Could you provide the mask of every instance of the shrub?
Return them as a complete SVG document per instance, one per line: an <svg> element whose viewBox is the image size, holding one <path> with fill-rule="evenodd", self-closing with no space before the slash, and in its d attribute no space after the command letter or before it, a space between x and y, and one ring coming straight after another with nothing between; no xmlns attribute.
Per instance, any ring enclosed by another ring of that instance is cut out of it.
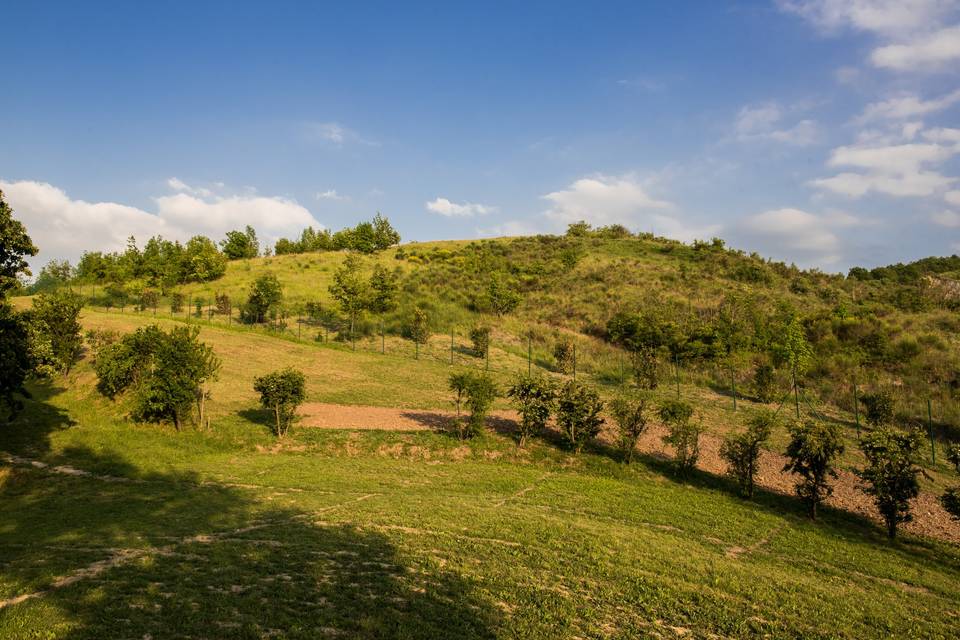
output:
<svg viewBox="0 0 960 640"><path fill-rule="evenodd" d="M521 301L521 295L512 284L498 274L492 277L488 285L486 296L486 300L488 307L500 317L506 314L513 312L519 305Z"/></svg>
<svg viewBox="0 0 960 640"><path fill-rule="evenodd" d="M408 321L405 332L410 339L414 341L417 346L417 354L419 354L419 345L424 344L428 341L431 334L427 313L423 308L417 307L413 311Z"/></svg>
<svg viewBox="0 0 960 640"><path fill-rule="evenodd" d="M241 321L248 323L263 322L268 316L269 312L276 309L280 304L283 297L281 285L275 275L269 273L258 277L251 288L247 301L241 308Z"/></svg>
<svg viewBox="0 0 960 640"><path fill-rule="evenodd" d="M652 390L657 388L659 381L659 360L656 350L650 347L642 347L632 352L631 359L633 373L637 386L642 389Z"/></svg>
<svg viewBox="0 0 960 640"><path fill-rule="evenodd" d="M693 413L693 407L685 402L677 400L668 400L660 407L658 414L661 421L665 423L668 429L668 434L662 438L664 442L674 447L675 453L675 461L680 471L684 473L688 472L695 467L699 454L699 440L703 431L702 423L692 421Z"/></svg>
<svg viewBox="0 0 960 640"><path fill-rule="evenodd" d="M35 298L29 317L33 335L49 345L50 365L54 371L67 373L80 354L83 342L79 317L83 304L80 296L68 291L59 291L54 293L42 293Z"/></svg>
<svg viewBox="0 0 960 640"><path fill-rule="evenodd" d="M946 457L948 462L954 465L956 472L960 475L960 444L952 444L947 447Z"/></svg>
<svg viewBox="0 0 960 640"><path fill-rule="evenodd" d="M604 421L600 414L604 406L596 391L571 379L562 388L559 394L557 412L557 423L567 443L575 452L579 453L587 441L597 436Z"/></svg>
<svg viewBox="0 0 960 640"><path fill-rule="evenodd" d="M789 460L783 470L799 475L800 479L796 487L796 493L807 505L811 519L816 519L818 505L834 492L827 479L838 477L833 465L834 459L844 451L840 429L837 424L814 421L798 422L789 427L791 439L784 454Z"/></svg>
<svg viewBox="0 0 960 640"><path fill-rule="evenodd" d="M296 409L305 400L305 378L302 372L289 367L284 370L273 372L255 379L254 388L260 395L260 401L262 406L273 411L275 418L275 432L278 437L282 437L286 434L297 419Z"/></svg>
<svg viewBox="0 0 960 640"><path fill-rule="evenodd" d="M639 440L648 425L648 399L643 395L634 397L620 396L611 403L611 413L618 428L618 444L623 456L624 463L631 463Z"/></svg>
<svg viewBox="0 0 960 640"><path fill-rule="evenodd" d="M156 309L159 303L159 294L156 290L150 289L143 289L140 294L138 304L138 309L142 312L148 309Z"/></svg>
<svg viewBox="0 0 960 640"><path fill-rule="evenodd" d="M527 438L537 434L543 430L556 403L557 393L556 389L552 382L542 376L530 375L525 375L519 377L506 394L514 400L521 417L518 433L518 446L523 447Z"/></svg>
<svg viewBox="0 0 960 640"><path fill-rule="evenodd" d="M482 358L486 356L488 352L490 343L491 327L479 325L471 329L469 335L472 345L472 349L476 357Z"/></svg>
<svg viewBox="0 0 960 640"><path fill-rule="evenodd" d="M950 487L940 498L941 505L955 520L960 520L960 487Z"/></svg>
<svg viewBox="0 0 960 640"><path fill-rule="evenodd" d="M776 423L775 413L764 411L752 417L745 432L728 436L721 446L720 455L728 464L728 473L737 479L741 495L752 499L754 492L754 478L763 444L767 441Z"/></svg>
<svg viewBox="0 0 960 640"><path fill-rule="evenodd" d="M225 293L217 293L215 296L215 303L216 313L220 315L230 315L232 311L231 298Z"/></svg>
<svg viewBox="0 0 960 640"><path fill-rule="evenodd" d="M765 403L769 403L775 400L776 388L776 380L773 366L769 363L759 362L755 367L753 379L753 388L754 394L759 402Z"/></svg>
<svg viewBox="0 0 960 640"><path fill-rule="evenodd" d="M451 375L448 382L449 389L454 392L457 409L457 415L454 425L461 439L480 435L483 431L486 417L497 395L498 391L495 384L488 376L471 372L464 372ZM470 412L468 419L464 421L460 414L461 406L465 406Z"/></svg>
<svg viewBox="0 0 960 640"><path fill-rule="evenodd" d="M865 408L865 418L868 423L875 426L881 426L893 424L895 406L893 397L891 393L885 390L881 390L874 393L865 394L860 398Z"/></svg>
<svg viewBox="0 0 960 640"><path fill-rule="evenodd" d="M182 312L184 307L185 298L182 293L173 293L171 297L170 306L171 314L177 314Z"/></svg>
<svg viewBox="0 0 960 640"><path fill-rule="evenodd" d="M865 482L862 489L872 496L887 526L887 534L892 540L896 535L898 523L911 521L910 503L919 493L917 457L924 439L918 430L902 431L883 426L866 435L861 442L861 448L867 460L867 467L856 474Z"/></svg>
<svg viewBox="0 0 960 640"><path fill-rule="evenodd" d="M7 266L0 264L0 405L5 407L7 414L2 417L8 420L14 418L23 407L22 400L16 396L31 397L23 385L32 368L31 356L30 333L24 314L17 312L2 296L3 278L7 276L1 271ZM5 205L0 194L0 223L2 223L3 209Z"/></svg>
<svg viewBox="0 0 960 640"><path fill-rule="evenodd" d="M557 371L561 373L567 374L571 373L575 364L575 347L572 341L566 340L560 340L555 345L553 353Z"/></svg>

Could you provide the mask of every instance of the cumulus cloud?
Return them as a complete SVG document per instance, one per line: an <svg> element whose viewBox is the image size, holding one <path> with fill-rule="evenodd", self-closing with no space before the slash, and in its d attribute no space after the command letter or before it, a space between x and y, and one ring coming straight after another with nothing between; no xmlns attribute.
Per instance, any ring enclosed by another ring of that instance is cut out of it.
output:
<svg viewBox="0 0 960 640"><path fill-rule="evenodd" d="M810 184L814 187L857 198L873 192L895 196L930 196L946 189L955 182L956 178L946 176L929 167L939 165L960 152L960 145L932 142L885 145L862 144L838 147L832 151L828 167L852 167L862 170L858 173L843 172L831 177L813 180ZM934 130L923 134L925 138L950 139L953 130Z"/></svg>
<svg viewBox="0 0 960 640"><path fill-rule="evenodd" d="M329 200L338 201L346 200L350 199L346 196L339 194L336 189L329 189L324 191L316 193L316 198L319 200Z"/></svg>
<svg viewBox="0 0 960 640"><path fill-rule="evenodd" d="M869 56L873 66L896 71L935 71L946 69L960 58L960 25L946 23L957 15L958 3L954 0L777 0L782 10L802 17L823 33L831 35L846 29L875 34L881 43Z"/></svg>
<svg viewBox="0 0 960 640"><path fill-rule="evenodd" d="M945 193L944 198L948 203L953 205L960 206L960 190L953 190Z"/></svg>
<svg viewBox="0 0 960 640"><path fill-rule="evenodd" d="M842 259L841 241L835 231L839 228L856 226L863 223L860 219L843 212L816 214L794 208L782 208L762 212L742 219L734 229L734 235L742 239L750 246L755 247L770 255L804 264L823 266L831 265Z"/></svg>
<svg viewBox="0 0 960 640"><path fill-rule="evenodd" d="M738 113L734 126L736 138L741 141L768 140L798 146L807 146L816 142L819 134L818 127L814 121L807 119L802 120L791 126L780 126L785 114L785 109L775 102L770 102L765 104L744 106Z"/></svg>
<svg viewBox="0 0 960 640"><path fill-rule="evenodd" d="M536 235L544 231L533 222L526 220L510 220L488 228L477 229L477 235L481 237L508 237Z"/></svg>
<svg viewBox="0 0 960 640"><path fill-rule="evenodd" d="M283 235L298 233L304 227L318 224L309 211L290 199L246 194L225 196L199 195L200 190L172 177L167 184L177 192L154 198L156 210L152 212L113 202L89 202L72 198L63 190L45 182L33 181L0 182L0 186L19 219L23 221L40 252L35 262L40 263L56 258L65 258L75 262L85 250L117 251L123 249L129 236L133 235L141 242L154 235L184 241L197 234L203 234L219 240L227 231L253 225L268 243Z"/></svg>
<svg viewBox="0 0 960 640"><path fill-rule="evenodd" d="M620 176L599 175L578 179L565 189L545 194L542 198L550 202L552 206L543 214L557 228L582 220L596 226L620 224L634 230L652 231L661 235L685 241L710 237L721 229L720 225L693 225L673 215L673 203L657 199L648 194L645 187L631 174Z"/></svg>
<svg viewBox="0 0 960 640"><path fill-rule="evenodd" d="M478 215L484 215L496 211L496 207L482 204L466 202L461 203L457 203L443 197L439 197L424 204L428 211L447 217L472 217Z"/></svg>
<svg viewBox="0 0 960 640"><path fill-rule="evenodd" d="M960 213L955 211L945 210L931 216L931 220L938 225L950 228L956 228L960 227Z"/></svg>
<svg viewBox="0 0 960 640"><path fill-rule="evenodd" d="M859 121L864 122L879 120L900 120L914 118L938 112L950 107L960 101L960 89L934 99L924 100L914 93L902 93L879 102L869 104L865 108L863 114L859 117Z"/></svg>

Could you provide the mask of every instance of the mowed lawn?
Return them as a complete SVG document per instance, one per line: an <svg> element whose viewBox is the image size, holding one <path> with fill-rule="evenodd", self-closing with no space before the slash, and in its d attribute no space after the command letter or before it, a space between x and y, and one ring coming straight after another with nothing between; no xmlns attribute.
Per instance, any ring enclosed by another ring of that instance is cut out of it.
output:
<svg viewBox="0 0 960 640"><path fill-rule="evenodd" d="M466 446L442 434L297 430L278 444L256 409L252 377L286 363L305 368L312 400L411 407L445 407L448 365L303 345L240 331L219 330L216 344L225 366L214 390L214 420L210 431L130 424L121 405L98 398L88 361L81 362L68 378L37 388L23 415L0 431L0 638L580 638L595 637L954 638L960 623L960 547L908 535L891 544L873 523L829 509L818 523L808 522L794 499L762 492L753 503L736 497L729 481L699 472L681 480L660 459L644 458L627 468L599 450L574 457L539 439L519 453L507 436L492 433ZM85 324L128 330L135 322L111 314L89 314Z"/></svg>

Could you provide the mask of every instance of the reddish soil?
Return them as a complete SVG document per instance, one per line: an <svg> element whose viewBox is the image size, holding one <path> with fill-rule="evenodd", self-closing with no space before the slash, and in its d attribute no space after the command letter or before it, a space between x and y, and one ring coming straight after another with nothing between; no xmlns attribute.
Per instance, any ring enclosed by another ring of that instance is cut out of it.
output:
<svg viewBox="0 0 960 640"><path fill-rule="evenodd" d="M302 426L333 429L414 431L439 429L446 425L454 414L442 411L309 403L301 406ZM960 543L960 522L951 519L938 502L937 496L927 491L923 491L913 504L914 521L902 526L908 532ZM850 471L839 471L840 476L834 483L834 495L826 501L829 506L855 513L879 522L880 518L871 499L859 489L859 479ZM791 475L783 472L785 458L778 453L767 451L761 456L760 467L756 479L758 487L793 496L795 480ZM701 440L701 450L697 468L710 473L723 474L726 467L719 454L722 439L714 435L705 434ZM671 453L661 439L666 430L660 425L652 425L640 440L639 449L648 454L667 458ZM501 431L511 431L518 415L512 411L499 411L492 414L489 425ZM600 435L602 441L609 444L613 439L611 430Z"/></svg>

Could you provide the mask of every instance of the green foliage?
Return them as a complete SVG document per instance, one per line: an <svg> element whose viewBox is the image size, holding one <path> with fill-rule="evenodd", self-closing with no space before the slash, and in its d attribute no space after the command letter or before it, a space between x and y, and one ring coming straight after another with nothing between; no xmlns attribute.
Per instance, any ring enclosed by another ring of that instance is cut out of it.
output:
<svg viewBox="0 0 960 640"><path fill-rule="evenodd" d="M887 426L892 425L895 413L895 402L892 394L886 390L879 390L873 393L864 394L860 399L865 408L865 418L868 423L875 426Z"/></svg>
<svg viewBox="0 0 960 640"><path fill-rule="evenodd" d="M752 499L754 492L754 478L762 448L770 436L777 423L775 413L768 411L762 411L749 419L747 430L740 433L730 434L724 441L720 449L720 456L727 463L728 473L737 479L741 495Z"/></svg>
<svg viewBox="0 0 960 640"><path fill-rule="evenodd" d="M318 232L309 227L303 231L299 240L279 239L275 245L276 255L335 250L351 250L367 254L384 250L400 242L400 236L387 219L378 212L371 222L360 222L355 227L342 229L332 235L326 230Z"/></svg>
<svg viewBox="0 0 960 640"><path fill-rule="evenodd" d="M225 239L220 242L223 254L230 260L253 258L257 257L260 252L259 242L257 238L255 230L252 226L247 225L244 231L235 230L227 232Z"/></svg>
<svg viewBox="0 0 960 640"><path fill-rule="evenodd" d="M24 314L16 312L8 302L0 295L0 404L5 410L3 419L10 420L23 408L22 397L30 397L24 386L24 383L33 368L30 332Z"/></svg>
<svg viewBox="0 0 960 640"><path fill-rule="evenodd" d="M175 327L169 332L165 332L156 325L150 325L125 336L117 342L103 346L96 355L95 368L98 379L97 389L103 394L112 398L132 388L135 402L132 414L134 418L149 421L172 421L178 432L191 413L194 403L198 403L199 419L203 419L203 402L209 395L203 385L215 377L220 367L220 362L209 346L199 341L199 327Z"/></svg>
<svg viewBox="0 0 960 640"><path fill-rule="evenodd" d="M631 463L639 440L648 425L648 417L649 401L645 395L632 396L622 395L613 400L610 406L610 410L618 429L618 444L624 460L627 464Z"/></svg>
<svg viewBox="0 0 960 640"><path fill-rule="evenodd" d="M472 350L475 356L481 358L486 357L489 350L490 343L491 329L489 326L479 325L471 329L469 335L472 346Z"/></svg>
<svg viewBox="0 0 960 640"><path fill-rule="evenodd" d="M568 226L566 233L567 237L587 237L591 232L592 226L586 222L582 220L577 222L571 223Z"/></svg>
<svg viewBox="0 0 960 640"><path fill-rule="evenodd" d="M454 394L454 399L457 409L457 418L454 424L461 439L477 436L483 432L486 417L492 405L498 394L498 390L494 382L486 375L474 372L462 372L449 375L448 387ZM467 420L462 420L460 415L461 405L465 406L470 412Z"/></svg>
<svg viewBox="0 0 960 640"><path fill-rule="evenodd" d="M703 428L701 423L693 421L693 407L688 403L678 400L668 400L661 405L658 411L658 415L661 421L667 426L668 434L663 437L663 442L673 447L675 452L675 462L681 473L687 473L695 467L699 456L700 438Z"/></svg>
<svg viewBox="0 0 960 640"><path fill-rule="evenodd" d="M833 466L836 458L843 453L844 449L840 427L834 423L815 421L798 421L789 427L790 439L785 454L789 460L783 470L799 475L800 479L796 487L796 493L808 506L810 518L816 519L818 505L833 493L833 489L828 480L839 476Z"/></svg>
<svg viewBox="0 0 960 640"><path fill-rule="evenodd" d="M68 284L74 278L74 270L68 260L51 260L42 268L35 281L28 289L28 292L32 294L54 291Z"/></svg>
<svg viewBox="0 0 960 640"><path fill-rule="evenodd" d="M369 284L370 298L367 306L371 312L381 314L392 311L397 307L398 277L396 273L388 270L380 264L376 264L372 273Z"/></svg>
<svg viewBox="0 0 960 640"><path fill-rule="evenodd" d="M562 387L558 396L557 413L557 424L569 447L577 453L581 451L585 444L598 435L605 420L601 416L604 405L596 391L592 388L573 380L569 380Z"/></svg>
<svg viewBox="0 0 960 640"><path fill-rule="evenodd" d="M241 320L248 323L263 322L270 317L271 312L276 312L283 299L283 292L280 282L274 274L266 273L257 278L250 290L247 302L241 306Z"/></svg>
<svg viewBox="0 0 960 640"><path fill-rule="evenodd" d="M522 299L520 293L516 290L515 286L499 274L495 274L489 281L486 294L486 302L487 308L496 313L499 318L516 310Z"/></svg>
<svg viewBox="0 0 960 640"><path fill-rule="evenodd" d="M960 520L960 487L951 487L946 490L944 494L940 498L940 502L944 509L950 514L953 519Z"/></svg>
<svg viewBox="0 0 960 640"><path fill-rule="evenodd" d="M648 347L641 347L631 353L631 366L635 381L637 385L641 389L652 390L657 388L659 381L659 372L660 362L655 349Z"/></svg>
<svg viewBox="0 0 960 640"><path fill-rule="evenodd" d="M428 316L426 310L421 307L417 307L412 310L411 315L406 326L406 335L418 345L425 344L429 339L431 333Z"/></svg>
<svg viewBox="0 0 960 640"><path fill-rule="evenodd" d="M911 521L910 501L918 496L920 489L918 479L920 469L917 464L919 451L923 443L923 436L918 430L902 431L881 426L865 436L861 442L861 449L867 461L867 466L856 474L864 481L863 490L873 496L878 509L886 524L888 536L892 539L896 536L898 524Z"/></svg>
<svg viewBox="0 0 960 640"><path fill-rule="evenodd" d="M275 419L275 432L278 437L283 437L298 418L296 411L306 398L305 375L300 371L289 367L256 378L254 382L254 390L260 394L260 401L262 406L273 411Z"/></svg>
<svg viewBox="0 0 960 640"><path fill-rule="evenodd" d="M759 402L766 403L770 403L776 399L776 378L774 369L772 365L766 362L758 362L755 367L753 378L753 392Z"/></svg>
<svg viewBox="0 0 960 640"><path fill-rule="evenodd" d="M13 217L13 210L4 199L3 192L0 190L0 296L4 296L10 291L19 288L19 275L30 275L29 266L25 258L35 256L37 251L26 231L24 225Z"/></svg>
<svg viewBox="0 0 960 640"><path fill-rule="evenodd" d="M556 369L559 373L570 374L575 366L575 346L572 341L565 339L561 339L555 344L553 353Z"/></svg>
<svg viewBox="0 0 960 640"><path fill-rule="evenodd" d="M192 281L205 282L219 278L225 273L227 258L219 252L215 244L210 239L203 236L195 236L188 241L184 251L183 262L184 266L183 281L187 282Z"/></svg>
<svg viewBox="0 0 960 640"><path fill-rule="evenodd" d="M83 304L79 295L66 291L60 291L53 293L42 293L33 300L33 307L28 316L37 337L49 344L50 354L52 358L51 365L56 372L67 373L81 353L83 341L79 317Z"/></svg>
<svg viewBox="0 0 960 640"><path fill-rule="evenodd" d="M149 309L156 309L159 303L160 296L158 292L152 289L143 289L140 294L138 304L138 309L141 311L145 311Z"/></svg>
<svg viewBox="0 0 960 640"><path fill-rule="evenodd" d="M813 351L807 337L799 316L793 315L784 326L777 342L774 347L774 353L779 362L785 365L799 377L804 375L809 369L813 361Z"/></svg>
<svg viewBox="0 0 960 640"><path fill-rule="evenodd" d="M946 458L954 467L956 472L960 475L960 444L952 443L946 449Z"/></svg>
<svg viewBox="0 0 960 640"><path fill-rule="evenodd" d="M521 418L518 430L518 446L523 447L527 439L542 432L555 406L557 398L557 390L553 383L542 375L521 375L508 390L507 395L512 398Z"/></svg>
<svg viewBox="0 0 960 640"><path fill-rule="evenodd" d="M333 282L329 287L329 291L333 297L340 305L342 310L350 319L350 335L353 336L356 318L368 306L369 284L362 276L360 269L361 265L358 257L349 254L334 274Z"/></svg>

